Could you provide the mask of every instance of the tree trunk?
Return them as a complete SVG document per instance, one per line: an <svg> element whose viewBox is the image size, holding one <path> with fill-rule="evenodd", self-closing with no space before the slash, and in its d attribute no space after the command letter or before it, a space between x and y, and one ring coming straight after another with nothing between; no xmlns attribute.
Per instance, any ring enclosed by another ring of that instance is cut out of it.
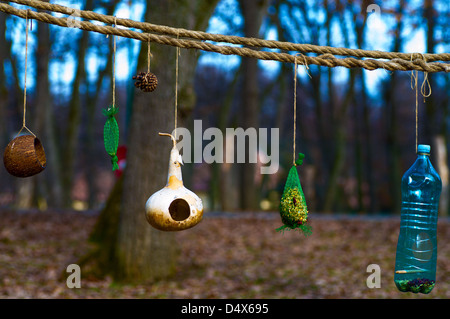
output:
<svg viewBox="0 0 450 319"><path fill-rule="evenodd" d="M174 234L153 229L145 220L144 208L147 199L166 184L168 164L171 142L165 137L159 137L158 132L171 132L174 127L174 103L167 103L174 101L176 48L168 46L154 46L152 48L152 72L158 76L159 86L154 93L137 92L135 97L131 122L127 163L124 179L123 205L120 220L116 257L117 259L115 275L116 279L128 281L147 281L169 276L175 271L177 249ZM180 27L205 29L216 2L206 4L202 1L174 1L168 2L162 0L152 4L152 8L147 8L146 21L162 24L172 21ZM183 51L179 59L179 86L178 103L180 114L192 108L192 85L197 57L196 53ZM146 66L147 46L143 45L139 60L138 67Z"/></svg>
<svg viewBox="0 0 450 319"><path fill-rule="evenodd" d="M431 144L438 133L439 124L437 122L436 113L436 100L433 94L432 94L425 99L425 122L423 136L424 134L424 139L427 143ZM434 8L435 0L424 0L424 17L426 21L427 27L427 35L426 46L425 51L429 53L434 53L436 44L435 33L437 12ZM432 74L428 74L428 78L429 84L432 90L436 85L435 76ZM427 89L425 93L428 93L428 87Z"/></svg>
<svg viewBox="0 0 450 319"><path fill-rule="evenodd" d="M356 145L355 150L355 156L357 184L358 212L362 214L367 212L369 209L365 202L365 186L366 184L369 190L368 194L371 194L373 188L372 184L373 180L371 171L370 132L369 107L368 107L365 81L364 76L364 71L361 69L357 69L357 79L359 79L360 87L360 95L356 94L354 96L355 125L356 129L355 140ZM354 19L356 22L355 28L357 44L359 48L363 48L365 45L365 39L364 34L366 29L367 17L367 12L363 9L363 18L361 19L361 15L359 11L354 12ZM370 3L368 0L364 0L362 8L367 8ZM364 147L369 150L366 153L370 156L365 158L364 157ZM360 108L362 108L362 113L358 112ZM360 99L358 104L358 95Z"/></svg>
<svg viewBox="0 0 450 319"><path fill-rule="evenodd" d="M444 111L445 116L442 118L446 119L442 126L442 134L444 141L444 145L443 150L444 148L446 154L445 158L444 167L448 174L449 170L448 163L448 154L449 156L448 147L448 140L447 133L449 130L449 125L448 120L450 104L450 98L448 94L443 98L442 104ZM449 216L450 204L448 199L448 195L450 190L450 184L448 175L447 177L447 184L444 189L444 181L443 184L443 189L441 193L441 200L446 201L445 205L440 206L439 213L443 216ZM450 91L450 77L446 76L445 81L443 88L448 92ZM447 199L442 199L443 195Z"/></svg>
<svg viewBox="0 0 450 319"><path fill-rule="evenodd" d="M425 131L424 133L427 143L432 144L432 150L435 148L437 156L438 171L441 176L442 182L442 192L439 208L439 215L446 215L448 211L448 201L447 199L449 191L448 182L448 174L447 153L446 149L447 141L447 136L442 128L446 125L438 122L442 118L447 119L437 112L438 106L437 99L432 94L425 99L426 118L425 116ZM435 8L435 0L425 0L424 16L427 23L427 38L425 51L429 53L435 53L436 41L435 31L438 12ZM428 79L431 89L437 87L436 74L428 74ZM447 109L443 111L444 116ZM425 93L429 93L427 89Z"/></svg>
<svg viewBox="0 0 450 319"><path fill-rule="evenodd" d="M71 197L75 167L75 160L79 143L79 132L82 106L81 95L79 91L83 81L86 81L85 58L88 45L89 32L83 32L79 41L77 56L77 66L72 87L72 93L67 123L66 134L66 139L63 147L64 151L62 156L64 165L63 176L63 191L62 193L64 205L70 208L72 203ZM93 11L93 0L86 1L85 10Z"/></svg>
<svg viewBox="0 0 450 319"><path fill-rule="evenodd" d="M364 195L363 190L364 179L363 164L364 159L363 158L363 130L362 123L363 123L360 112L360 108L363 108L363 105L359 106L357 99L357 93L353 97L353 111L355 146L355 154L354 154L356 182L357 182L356 191L357 203L356 210L358 214L365 213L365 210L363 200ZM361 75L361 70L358 70L358 76Z"/></svg>
<svg viewBox="0 0 450 319"><path fill-rule="evenodd" d="M92 246L88 253L81 257L81 259L76 263L83 268L83 274L86 276L93 276L98 278L102 278L111 273L116 269L114 264L118 229L122 202L123 184L123 175L116 183L113 188L107 201L98 218L95 226L89 238L89 242L93 245Z"/></svg>
<svg viewBox="0 0 450 319"><path fill-rule="evenodd" d="M6 113L8 102L8 90L6 86L6 81L4 69L4 65L7 58L6 51L5 49L1 49L0 52L0 129L1 127L0 135L0 144L3 147L7 145L8 141L6 121L7 118ZM0 47L2 48L7 48L6 37L5 39L6 25L6 18L7 14L2 12L0 15Z"/></svg>
<svg viewBox="0 0 450 319"><path fill-rule="evenodd" d="M16 93L11 87L7 87L7 80L4 67L6 61L8 57L8 50L9 46L6 39L6 22L7 14L2 12L0 14L0 48L2 48L0 51L0 142L2 153L9 142L11 137L9 135L7 119L8 119L8 106L11 99L9 96ZM6 178L2 176L2 183L0 183L0 187L3 187L9 184Z"/></svg>
<svg viewBox="0 0 450 319"><path fill-rule="evenodd" d="M242 58L243 70L243 88L242 93L243 125L244 131L248 128L255 128L257 131L259 127L258 96L258 60L250 58ZM245 154L246 163L240 164L241 170L240 192L241 196L241 205L244 210L253 210L258 209L259 205L258 190L260 188L255 186L255 177L257 164L249 161L252 156L249 152L249 148L247 146ZM244 20L244 32L246 37L258 37L263 15L266 12L268 1L266 0L251 1L241 0L240 4Z"/></svg>
<svg viewBox="0 0 450 319"><path fill-rule="evenodd" d="M398 122L397 105L400 105L396 101L396 93L398 89L398 73L394 72L391 76L389 80L385 95L387 118L388 125L387 128L387 154L390 183L389 184L392 201L391 205L393 213L400 214L401 208L401 182L402 174L400 161L399 138ZM405 1L400 1L399 6L395 32L396 35L393 48L393 52L400 52L402 45L402 39L400 36L403 29L403 22L401 18L405 13Z"/></svg>
<svg viewBox="0 0 450 319"><path fill-rule="evenodd" d="M333 161L328 184L325 195L323 210L327 213L332 213L333 209L335 209L336 200L339 199L338 192L340 187L339 182L339 178L344 170L347 150L346 141L347 137L348 115L347 113L350 107L353 103L355 91L355 87L356 71L350 68L349 73L350 77L347 91L341 106L338 111L336 103L330 104L337 109L331 110L334 115L333 122L333 126L334 138L333 143L335 150L334 157L330 158ZM341 19L341 29L344 35L344 42L347 48L350 46L349 32L345 23L345 19ZM320 80L317 84L320 90Z"/></svg>
<svg viewBox="0 0 450 319"><path fill-rule="evenodd" d="M15 204L17 208L22 209L30 209L33 205L34 195L36 187L35 188L37 176L34 177L15 179L16 193ZM32 104L29 97L26 107L29 112L27 113L26 120L27 127L34 131L37 136L39 136L39 133L36 127L37 122L36 119L37 112L31 108ZM33 57L31 52L29 44L26 54L28 63L26 77L30 79L30 61ZM21 116L23 116L23 105L24 104L20 103L20 108L22 109ZM25 86L25 77L24 75L22 82ZM24 59L20 62L25 63L26 60L24 55ZM28 41L30 41L30 35L31 31L29 31L29 36ZM30 28L30 21L26 27ZM17 129L21 128L18 124ZM25 65L23 63L23 65L25 71ZM29 92L28 90L27 96L29 96ZM23 52L25 53L25 49ZM27 133L26 131L23 133Z"/></svg>
<svg viewBox="0 0 450 319"><path fill-rule="evenodd" d="M363 88L362 94L363 116L364 120L363 130L365 150L365 156L364 167L365 175L367 179L369 202L368 210L372 213L378 211L378 200L376 199L375 192L376 187L375 183L374 172L373 167L375 162L372 147L372 130L371 128L372 124L370 118L370 107L367 101L365 74L362 70L360 74L361 87Z"/></svg>
<svg viewBox="0 0 450 319"><path fill-rule="evenodd" d="M175 69L176 48L162 45L152 45L152 72L156 74L159 84L153 93L145 93L136 89L129 131L127 161L123 179L123 193L118 185L109 197L108 205L102 213L94 231L96 242L108 251L102 256L93 253L89 257L99 265L104 261L110 266L99 269L99 272L113 273L115 280L125 282L148 282L171 275L175 271L177 248L174 233L156 230L147 223L145 216L145 202L152 194L165 186L171 141L164 137L159 137L158 132L172 132L174 123ZM166 24L171 21L173 26L199 30L205 29L217 2L191 1L161 1L152 2L152 7L147 9L144 20L159 24ZM197 58L196 52L183 50L179 58L178 113L182 123L182 115L186 115L193 107L194 102L192 84ZM146 70L147 60L147 46L143 42L138 62L138 71ZM108 222L105 213L117 217L118 224ZM116 205L121 200L117 197L122 197L121 205ZM111 227L114 231L104 231Z"/></svg>
<svg viewBox="0 0 450 319"><path fill-rule="evenodd" d="M56 132L55 133L54 108L50 92L49 73L49 62L51 45L50 40L50 31L48 23L38 23L38 28L37 35L38 39L37 56L36 60L37 70L36 76L38 80L36 83L36 107L39 111L36 114L35 128L40 137L45 149L48 164L45 173L37 176L38 184L47 186L44 191L39 187L41 193L37 194L39 199L43 200L46 204L42 208L47 206L58 207L62 207L62 195L61 166L59 158L60 150L58 147ZM42 201L38 200L38 204Z"/></svg>
<svg viewBox="0 0 450 319"><path fill-rule="evenodd" d="M354 69L349 69L350 74L349 87L342 105L336 120L337 129L336 130L334 143L336 146L336 151L328 185L324 202L324 212L328 213L332 212L337 197L339 185L339 179L345 166L346 154L346 148L347 126L348 118L347 113L349 108L352 103L354 94L355 80L356 73Z"/></svg>
<svg viewBox="0 0 450 319"><path fill-rule="evenodd" d="M220 171L213 176L218 176L217 180L212 180L210 186L213 190L217 189L219 204L215 206L223 211L231 211L239 209L238 201L239 195L237 189L236 180L239 178L236 175L237 170L232 168L234 164L230 163L223 163L219 164L215 163L211 168ZM217 121L219 130L224 133L229 122L228 119L235 95L236 89L238 85L242 68L239 68L236 72L232 81L229 86L226 97L219 111ZM226 140L224 140L224 148L223 150L224 158L226 158Z"/></svg>
<svg viewBox="0 0 450 319"><path fill-rule="evenodd" d="M21 120L23 113L23 104L21 104L23 96L23 91L19 83L18 72L16 63L16 59L13 58L12 45L12 41L8 41L6 38L6 22L7 14L3 13L0 13L0 47L2 48L0 51L0 78L2 79L0 87L0 125L4 130L2 134L3 147L5 147L14 137L20 128ZM18 179L14 178L12 182L14 186L16 195L14 205L19 208L26 208L31 207L33 186L29 179ZM12 86L8 88L5 86L8 81L4 78L6 76L4 71L5 61L10 60L14 82ZM8 102L15 106L13 109L14 115L11 117L18 120L10 125L7 124Z"/></svg>
<svg viewBox="0 0 450 319"><path fill-rule="evenodd" d="M105 66L98 74L96 81L93 83L86 82L86 86L91 86L95 88L93 91L85 90L88 97L86 104L87 115L86 132L88 137L86 141L86 156L87 160L90 165L86 165L86 172L85 172L88 189L88 207L91 209L95 207L97 203L98 187L96 182L98 177L98 170L95 164L98 157L100 156L106 160L108 156L103 148L99 150L96 142L97 140L98 128L96 118L97 110L101 109L99 102L101 96L100 92L106 77L109 77L111 84L112 66L112 40L109 44L110 52L106 58ZM106 15L113 15L118 2L114 2L113 4L107 7Z"/></svg>
<svg viewBox="0 0 450 319"><path fill-rule="evenodd" d="M434 161L439 174L441 178L442 186L441 194L439 204L439 214L442 216L446 216L448 211L449 205L449 200L447 195L449 191L449 169L447 161L447 149L444 136L442 135L436 135L434 139L433 143L435 147L434 156Z"/></svg>

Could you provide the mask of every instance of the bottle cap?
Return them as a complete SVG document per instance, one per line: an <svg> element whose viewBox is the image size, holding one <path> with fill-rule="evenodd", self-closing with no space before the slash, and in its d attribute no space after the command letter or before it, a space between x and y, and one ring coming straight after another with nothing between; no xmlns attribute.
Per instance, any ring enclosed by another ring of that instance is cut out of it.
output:
<svg viewBox="0 0 450 319"><path fill-rule="evenodd" d="M417 153L431 154L430 153L431 148L430 145L420 144L419 144L417 149Z"/></svg>

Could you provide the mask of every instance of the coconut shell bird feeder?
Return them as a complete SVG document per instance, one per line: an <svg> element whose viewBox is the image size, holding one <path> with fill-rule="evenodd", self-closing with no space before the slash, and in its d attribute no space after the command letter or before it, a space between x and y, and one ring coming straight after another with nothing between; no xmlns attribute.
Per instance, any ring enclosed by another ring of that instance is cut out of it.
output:
<svg viewBox="0 0 450 319"><path fill-rule="evenodd" d="M4 152L4 164L7 172L16 177L29 177L37 174L44 170L46 166L46 158L43 146L38 138L32 135L20 135L13 139L7 146Z"/></svg>
<svg viewBox="0 0 450 319"><path fill-rule="evenodd" d="M181 166L183 164L181 156L176 146L176 140L171 134L159 133L160 136L170 136L173 142L173 147L170 154L167 182L166 186L157 192L150 196L146 203L145 207L147 220L151 226L159 230L166 231L181 231L195 226L201 221L203 214L203 205L201 199L193 192L183 186Z"/></svg>
<svg viewBox="0 0 450 319"><path fill-rule="evenodd" d="M28 33L28 15L26 21L25 58L24 94L23 115L23 122L22 127L15 138L8 144L4 151L3 157L4 165L8 173L16 177L29 177L38 174L44 170L47 162L45 152L40 140L36 136L26 125L26 106L27 70ZM31 134L20 135L23 129L26 129Z"/></svg>

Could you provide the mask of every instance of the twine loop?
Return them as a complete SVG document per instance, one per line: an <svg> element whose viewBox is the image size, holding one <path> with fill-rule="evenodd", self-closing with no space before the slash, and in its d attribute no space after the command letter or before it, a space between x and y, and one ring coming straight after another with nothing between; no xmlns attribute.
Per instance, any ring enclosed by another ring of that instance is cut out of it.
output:
<svg viewBox="0 0 450 319"><path fill-rule="evenodd" d="M416 131L415 133L416 153L418 148L418 74L419 70L411 70L411 89L415 90L415 127ZM424 78L420 90L423 97L425 104L425 99L430 96L431 96L432 92L431 86L428 77L428 72L424 70ZM416 64L426 63L426 57L421 53L412 53L410 61ZM418 57L413 61L415 55ZM426 91L428 85L428 94Z"/></svg>

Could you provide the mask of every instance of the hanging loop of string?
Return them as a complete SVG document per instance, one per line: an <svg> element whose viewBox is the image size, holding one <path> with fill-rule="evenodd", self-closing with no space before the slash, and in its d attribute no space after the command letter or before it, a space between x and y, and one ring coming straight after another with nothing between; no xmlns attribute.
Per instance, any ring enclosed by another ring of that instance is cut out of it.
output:
<svg viewBox="0 0 450 319"><path fill-rule="evenodd" d="M431 96L432 91L430 83L428 77L428 72L424 72L424 79L421 86L421 93L424 99L424 103L426 98L430 96ZM426 93L426 88L425 84L427 84L428 88L428 93ZM426 59L424 58L423 58L424 60ZM416 72L418 72L417 70Z"/></svg>
<svg viewBox="0 0 450 319"><path fill-rule="evenodd" d="M416 153L418 149L418 84L419 70L411 70L411 89L415 90L415 139ZM431 96L432 92L431 86L428 77L428 72L424 72L424 78L421 87L421 95L423 96L424 102L427 97ZM418 56L426 62L425 56L421 53L416 53ZM413 59L414 54L411 54L411 62ZM427 91L427 86L428 88L428 94Z"/></svg>
<svg viewBox="0 0 450 319"><path fill-rule="evenodd" d="M26 126L26 100L27 92L26 94L27 88L27 74L28 54L28 35L29 31L28 24L29 24L28 15L29 9L27 10L26 21L26 28L25 49L25 61L24 82L24 89L23 110L23 118L22 127L17 134L17 137L21 133L23 129L26 129L29 133L35 137L37 136ZM32 29L32 20L30 20L30 26Z"/></svg>

